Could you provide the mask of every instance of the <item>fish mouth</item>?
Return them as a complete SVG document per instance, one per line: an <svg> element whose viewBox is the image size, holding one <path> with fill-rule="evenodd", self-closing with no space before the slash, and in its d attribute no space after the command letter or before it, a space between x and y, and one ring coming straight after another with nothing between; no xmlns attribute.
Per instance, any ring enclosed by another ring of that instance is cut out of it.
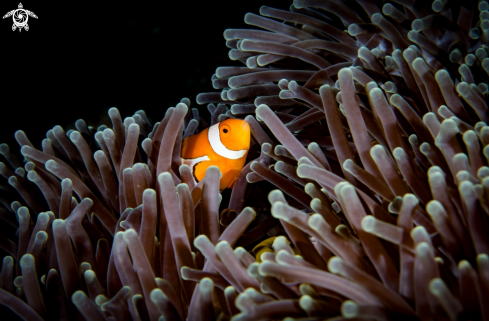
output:
<svg viewBox="0 0 489 321"><path fill-rule="evenodd" d="M243 120L242 126L242 130L244 130L247 136L248 140L249 142L251 138L251 130L250 126L248 122ZM249 148L249 144L248 142L247 148Z"/></svg>
<svg viewBox="0 0 489 321"><path fill-rule="evenodd" d="M247 121L243 120L242 127L244 129L248 131L250 131L250 126Z"/></svg>
<svg viewBox="0 0 489 321"><path fill-rule="evenodd" d="M237 137L240 142L239 147L237 150L249 149L250 145L251 133L251 128L248 122L242 119L240 131L241 133L239 138Z"/></svg>

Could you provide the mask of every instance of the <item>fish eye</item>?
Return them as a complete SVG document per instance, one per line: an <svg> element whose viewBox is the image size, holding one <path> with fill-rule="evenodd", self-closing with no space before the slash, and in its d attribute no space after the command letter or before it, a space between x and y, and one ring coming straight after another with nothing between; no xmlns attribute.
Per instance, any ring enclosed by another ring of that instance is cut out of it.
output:
<svg viewBox="0 0 489 321"><path fill-rule="evenodd" d="M224 125L223 124L221 128L222 132L222 133L226 134L230 132L232 130L228 127L230 126Z"/></svg>

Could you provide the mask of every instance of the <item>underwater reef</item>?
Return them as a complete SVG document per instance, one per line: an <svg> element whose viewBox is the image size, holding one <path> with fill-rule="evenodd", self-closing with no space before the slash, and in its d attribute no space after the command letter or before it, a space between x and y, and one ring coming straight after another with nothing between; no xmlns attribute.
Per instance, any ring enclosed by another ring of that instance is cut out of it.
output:
<svg viewBox="0 0 489 321"><path fill-rule="evenodd" d="M4 317L31 320L342 320L489 320L489 111L487 106L489 69L489 4L485 1L449 1L295 0L288 11L263 6L258 14L248 13L244 19L251 29L229 29L224 32L230 59L242 62L244 66L218 67L211 80L216 91L198 95L196 101L210 111L210 125L202 118L203 109L191 108L187 98L168 110L161 121L153 125L143 110L123 119L116 107L109 110L112 126L88 127L83 120L76 121L76 130L65 131L60 125L49 130L38 151L21 130L14 133L19 147L0 144L0 247L5 254L0 271L0 312ZM219 191L220 168L209 166L203 180L195 184L190 167L179 164L183 139L228 118L244 119L250 126L252 139L247 161L231 190ZM274 235L272 249L257 257L252 247Z"/></svg>

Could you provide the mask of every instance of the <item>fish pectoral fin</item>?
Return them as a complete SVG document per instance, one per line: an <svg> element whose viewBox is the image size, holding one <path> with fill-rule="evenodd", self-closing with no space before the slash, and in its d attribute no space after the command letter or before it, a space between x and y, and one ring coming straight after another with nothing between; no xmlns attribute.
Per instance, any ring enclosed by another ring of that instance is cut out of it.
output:
<svg viewBox="0 0 489 321"><path fill-rule="evenodd" d="M206 155L204 155L204 156L191 159L181 158L181 165L185 164L189 166L192 171L197 164L204 161L208 161L210 160L208 156Z"/></svg>
<svg viewBox="0 0 489 321"><path fill-rule="evenodd" d="M199 169L197 165L210 160L208 156L204 155L205 156L195 158L193 159L188 159L182 158L181 165L185 164L189 166L192 174L196 183L200 181L203 177L203 175L201 178L200 171L200 167L199 165ZM205 169L208 167L205 167L204 172L204 177L205 175ZM199 170L199 173L195 172Z"/></svg>
<svg viewBox="0 0 489 321"><path fill-rule="evenodd" d="M209 162L198 162L194 167L193 171L192 171L194 178L197 182L201 181L205 176L206 171L208 167L212 165L213 164L209 164Z"/></svg>
<svg viewBox="0 0 489 321"><path fill-rule="evenodd" d="M234 184L236 181L236 179L235 179L225 188L232 188Z"/></svg>

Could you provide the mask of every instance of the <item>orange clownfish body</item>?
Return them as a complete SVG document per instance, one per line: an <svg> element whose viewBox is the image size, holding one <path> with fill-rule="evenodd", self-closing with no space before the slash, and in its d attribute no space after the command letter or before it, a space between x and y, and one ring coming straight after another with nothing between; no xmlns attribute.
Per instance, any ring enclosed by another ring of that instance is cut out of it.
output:
<svg viewBox="0 0 489 321"><path fill-rule="evenodd" d="M246 121L238 119L227 119L208 128L197 134L184 139L182 145L182 163L189 166L196 182L202 180L208 167L213 165L219 167L222 174L220 182L220 189L223 190L231 186L237 178L241 170L245 164L246 158L250 145L250 127Z"/></svg>

